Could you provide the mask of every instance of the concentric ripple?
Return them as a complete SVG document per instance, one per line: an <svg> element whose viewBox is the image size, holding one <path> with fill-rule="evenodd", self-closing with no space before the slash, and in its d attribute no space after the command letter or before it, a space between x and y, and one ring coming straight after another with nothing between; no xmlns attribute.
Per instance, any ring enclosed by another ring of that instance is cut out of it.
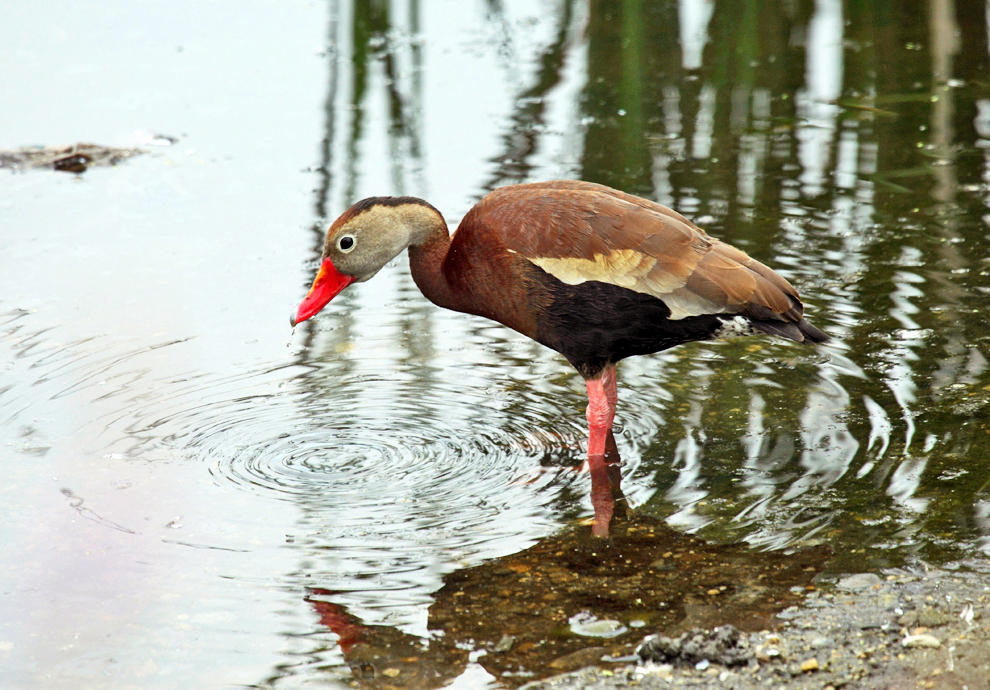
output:
<svg viewBox="0 0 990 690"><path fill-rule="evenodd" d="M12 348L17 383L0 391L0 414L9 422L52 407L85 405L89 418L74 436L82 451L125 462L198 462L217 485L255 494L259 499L292 502L314 522L341 535L374 524L415 525L416 530L452 530L495 524L515 511L529 520L563 509L572 514L586 498L587 477L570 471L584 458L583 393L570 375L531 387L520 386L510 370L457 365L436 367L390 359L300 356L294 361L249 363L224 374L173 369L196 343L175 339L143 346L105 336L60 343L51 331L27 332L22 313L8 313L4 341ZM491 533L496 540L513 530L499 527Z"/></svg>
<svg viewBox="0 0 990 690"><path fill-rule="evenodd" d="M504 414L489 405L483 391L461 390L435 382L424 388L398 374L396 379L336 378L332 388L318 389L324 366L308 367L298 365L244 372L226 379L201 378L145 409L131 409L125 422L129 437L146 440L150 437L203 462L215 481L282 500L323 504L363 497L377 505L440 491L453 492L469 490L479 494L498 489L534 463L532 455L545 452L544 442L571 444L577 454L582 442L580 426L567 429L569 437L549 437L543 429L557 422L557 411L551 407L530 408L526 415Z"/></svg>
<svg viewBox="0 0 990 690"><path fill-rule="evenodd" d="M338 593L334 599L367 621L416 627L443 573L458 566L522 549L566 520L590 511L588 475L572 471L584 458L584 393L581 381L554 361L547 375L534 380L532 362L509 352L473 348L463 360L452 355L442 362L410 359L387 338L363 337L361 352L286 352L282 361L221 362L212 371L202 364L208 345L197 339L151 340L105 334L81 338L62 337L58 329L39 329L28 312L13 311L0 316L0 346L7 354L0 394L0 421L18 435L19 471L28 476L46 467L55 475L60 463L82 464L112 491L119 476L135 477L149 486L162 479L177 514L169 529L188 529L198 547L222 546L233 554L275 548L291 566L275 584L288 592L301 592L315 582ZM112 519L123 525L140 525L147 512L123 499ZM267 515L280 516L274 543L253 540ZM184 502L175 477L201 482ZM254 575L232 571L235 579Z"/></svg>

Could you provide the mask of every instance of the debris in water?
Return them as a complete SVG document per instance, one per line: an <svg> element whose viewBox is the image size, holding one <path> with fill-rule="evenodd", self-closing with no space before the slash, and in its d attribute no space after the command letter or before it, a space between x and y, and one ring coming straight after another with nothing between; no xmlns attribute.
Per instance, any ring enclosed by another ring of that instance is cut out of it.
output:
<svg viewBox="0 0 990 690"><path fill-rule="evenodd" d="M0 152L0 169L4 168L18 170L49 168L59 171L81 174L92 166L112 166L128 158L144 153L142 149L110 147L89 143L78 143L67 147L53 147L31 146Z"/></svg>

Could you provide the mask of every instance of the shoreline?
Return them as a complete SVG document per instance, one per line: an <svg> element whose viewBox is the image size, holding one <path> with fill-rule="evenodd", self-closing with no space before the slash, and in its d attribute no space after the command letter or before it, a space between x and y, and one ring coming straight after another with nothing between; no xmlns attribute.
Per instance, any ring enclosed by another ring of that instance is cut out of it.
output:
<svg viewBox="0 0 990 690"><path fill-rule="evenodd" d="M804 688L948 688L990 690L990 561L970 560L939 567L923 564L835 578L819 583L820 589L808 592L802 602L777 613L777 629L748 633L738 631L726 642L726 630L719 641L711 631L699 631L644 646L664 650L653 659L614 667L589 667L523 685L523 690L616 690L622 688L713 687L740 689L775 687Z"/></svg>

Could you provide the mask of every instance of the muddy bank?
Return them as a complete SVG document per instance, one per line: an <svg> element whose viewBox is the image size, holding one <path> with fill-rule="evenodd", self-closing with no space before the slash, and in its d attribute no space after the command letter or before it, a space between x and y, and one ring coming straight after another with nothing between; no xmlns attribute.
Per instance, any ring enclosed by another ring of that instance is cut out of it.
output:
<svg viewBox="0 0 990 690"><path fill-rule="evenodd" d="M654 637L639 648L640 663L604 668L591 667L524 685L527 690L597 689L683 687L755 688L760 687L819 688L990 688L990 628L987 616L990 603L990 563L977 560L943 568L924 566L844 577L808 594L802 603L779 612L775 629L749 633L730 630L702 631L663 638Z"/></svg>

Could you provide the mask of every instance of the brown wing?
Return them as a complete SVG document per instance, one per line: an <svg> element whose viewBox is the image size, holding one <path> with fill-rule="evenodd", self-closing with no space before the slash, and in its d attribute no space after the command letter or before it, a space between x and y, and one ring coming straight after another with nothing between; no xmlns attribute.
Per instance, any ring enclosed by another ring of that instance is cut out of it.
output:
<svg viewBox="0 0 990 690"><path fill-rule="evenodd" d="M521 256L569 285L598 280L659 298L671 309L671 318L723 313L743 314L761 320L801 321L802 307L795 289L779 275L739 250L712 237L675 211L656 203L600 185L576 181L559 181L506 187L491 192L471 212L472 222L496 231L507 251Z"/></svg>

